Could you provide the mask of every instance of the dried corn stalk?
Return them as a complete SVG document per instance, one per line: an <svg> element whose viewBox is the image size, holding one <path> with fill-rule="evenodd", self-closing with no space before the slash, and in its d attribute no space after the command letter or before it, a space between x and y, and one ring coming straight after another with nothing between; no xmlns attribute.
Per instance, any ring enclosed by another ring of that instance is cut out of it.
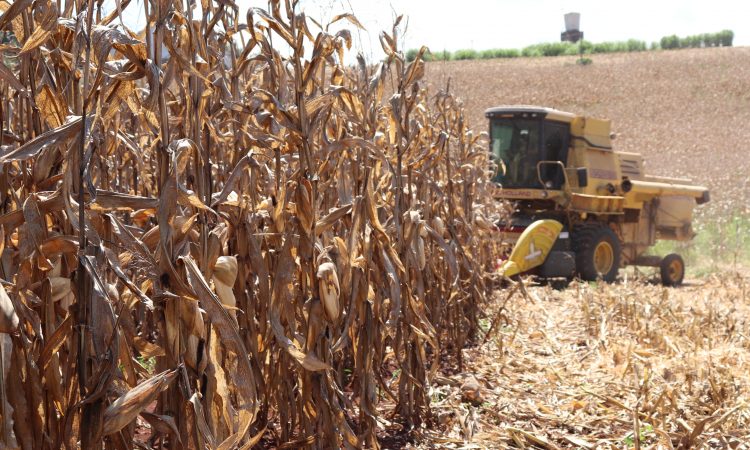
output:
<svg viewBox="0 0 750 450"><path fill-rule="evenodd" d="M430 413L426 389L444 349L459 357L462 345L473 335L486 288L483 275L493 253L482 212L490 202L485 153L465 123L461 106L445 91L430 99L422 84L422 58L407 65L397 46L396 28L380 36L387 58L378 66L347 67L341 63L352 42L348 31L330 34L287 2L272 1L268 11L252 7L244 18L232 2L204 2L200 19L180 2L152 1L144 5L150 31L140 35L118 26L117 13L104 16L98 3L36 0L3 5L0 30L15 35L0 47L2 146L0 185L2 248L0 271L8 296L0 296L3 330L12 341L12 354L4 356L3 442L21 448L128 448L150 430L148 445L160 448L248 448L260 442L288 447L377 447L378 413L392 407L405 424L418 424ZM352 15L335 18L360 26ZM126 0L118 8L134 7Z"/></svg>

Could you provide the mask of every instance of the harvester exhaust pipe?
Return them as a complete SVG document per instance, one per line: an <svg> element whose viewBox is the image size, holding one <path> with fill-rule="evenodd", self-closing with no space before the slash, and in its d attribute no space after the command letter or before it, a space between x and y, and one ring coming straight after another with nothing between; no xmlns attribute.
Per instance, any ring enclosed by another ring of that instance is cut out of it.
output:
<svg viewBox="0 0 750 450"><path fill-rule="evenodd" d="M691 197L695 199L697 204L702 204L709 201L709 192L707 188L699 186L693 186L669 183L655 182L625 179L621 185L622 192L627 193L631 192L657 196L668 195L679 195Z"/></svg>

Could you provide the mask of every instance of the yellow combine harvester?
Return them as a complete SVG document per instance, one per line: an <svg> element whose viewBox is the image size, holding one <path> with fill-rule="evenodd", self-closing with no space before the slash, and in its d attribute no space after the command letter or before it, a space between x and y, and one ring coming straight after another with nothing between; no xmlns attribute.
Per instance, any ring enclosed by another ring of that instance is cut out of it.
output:
<svg viewBox="0 0 750 450"><path fill-rule="evenodd" d="M515 245L508 259L499 268L507 277L522 273L534 273L543 278L571 278L576 275L585 280L615 281L620 266L629 265L660 267L662 283L673 286L681 284L685 271L683 259L675 253L662 257L644 255L657 239L684 241L694 236L691 224L694 205L709 201L709 189L691 184L690 180L646 175L641 154L613 151L610 121L580 116L547 108L528 106L504 106L488 109L486 115L490 124L490 150L499 170L492 180L499 184L498 198L515 202L514 212L509 220L499 225L506 238Z"/></svg>

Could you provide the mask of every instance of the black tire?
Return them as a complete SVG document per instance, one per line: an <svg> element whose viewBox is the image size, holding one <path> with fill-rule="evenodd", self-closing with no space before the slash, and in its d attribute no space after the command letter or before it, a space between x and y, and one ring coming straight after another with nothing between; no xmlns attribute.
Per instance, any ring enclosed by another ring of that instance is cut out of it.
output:
<svg viewBox="0 0 750 450"><path fill-rule="evenodd" d="M670 254L665 256L660 263L660 271L662 284L666 286L677 286L681 285L684 279L685 269L685 265L681 256L677 254Z"/></svg>
<svg viewBox="0 0 750 450"><path fill-rule="evenodd" d="M576 269L581 279L588 281L594 281L601 279L606 282L610 283L616 280L620 265L621 257L621 245L618 237L607 225L585 225L577 227L573 235L573 249L576 255ZM600 256L605 253L605 257Z"/></svg>
<svg viewBox="0 0 750 450"><path fill-rule="evenodd" d="M569 285L571 280L567 278L557 278L553 279L547 280L550 287L554 290L558 291L562 291L567 289Z"/></svg>

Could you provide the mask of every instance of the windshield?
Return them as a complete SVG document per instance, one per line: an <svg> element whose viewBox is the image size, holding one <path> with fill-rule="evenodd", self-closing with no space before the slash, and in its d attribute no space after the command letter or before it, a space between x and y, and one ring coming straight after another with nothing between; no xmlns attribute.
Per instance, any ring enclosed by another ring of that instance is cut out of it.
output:
<svg viewBox="0 0 750 450"><path fill-rule="evenodd" d="M492 157L498 168L493 180L506 188L531 187L541 187L538 182L536 166L540 158L540 138L541 120L513 119L497 119L491 121L491 128L490 132Z"/></svg>
<svg viewBox="0 0 750 450"><path fill-rule="evenodd" d="M555 161L566 162L569 140L569 125L561 122L520 118L503 118L501 119L492 119L490 131L492 158L497 165L497 170L492 180L506 188L541 188L539 176L543 179L546 188L561 189L564 181L563 167L548 163L541 165L539 174L537 172L537 162L542 161Z"/></svg>

